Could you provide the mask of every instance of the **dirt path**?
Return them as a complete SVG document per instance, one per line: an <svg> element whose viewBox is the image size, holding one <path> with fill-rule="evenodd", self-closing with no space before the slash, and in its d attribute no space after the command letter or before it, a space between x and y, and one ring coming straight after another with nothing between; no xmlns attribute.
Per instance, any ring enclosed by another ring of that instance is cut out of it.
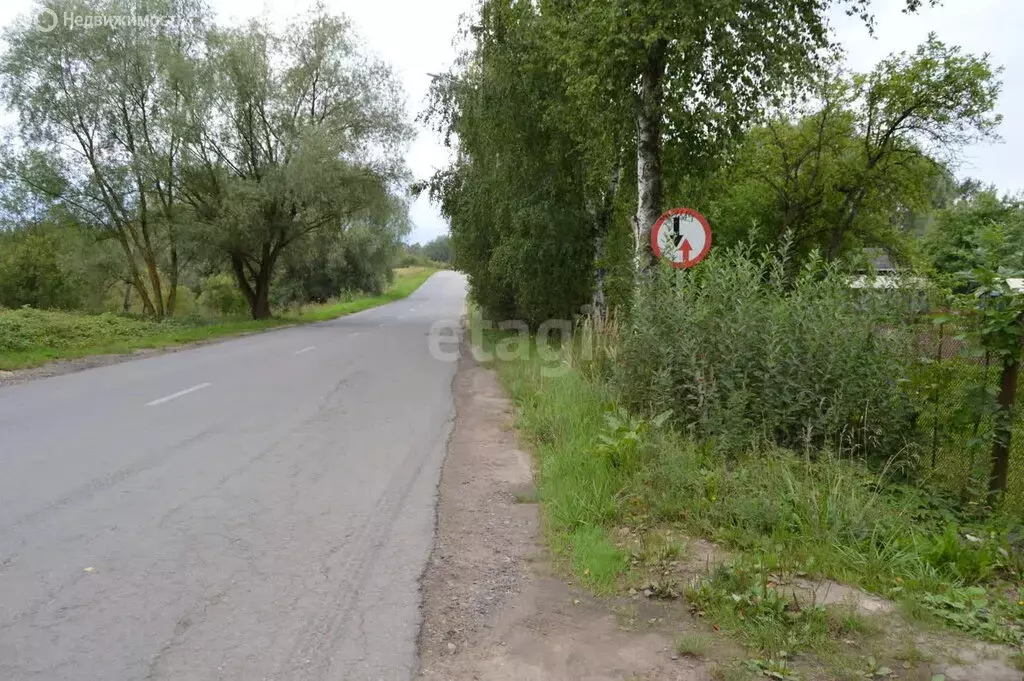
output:
<svg viewBox="0 0 1024 681"><path fill-rule="evenodd" d="M530 456L517 448L511 406L492 371L474 364L464 346L455 386L457 418L441 480L437 541L423 581L424 619L420 642L422 679L450 681L472 680L493 681L651 679L685 681L702 681L712 678L702 662L673 654L674 641L656 626L665 620L654 603L650 612L618 612L555 578L541 542L537 504L528 502L533 498Z"/></svg>

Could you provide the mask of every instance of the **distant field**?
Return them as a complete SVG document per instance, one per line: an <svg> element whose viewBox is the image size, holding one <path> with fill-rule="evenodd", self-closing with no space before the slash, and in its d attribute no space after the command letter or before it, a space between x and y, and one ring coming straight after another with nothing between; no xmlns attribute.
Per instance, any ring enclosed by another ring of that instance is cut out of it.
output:
<svg viewBox="0 0 1024 681"><path fill-rule="evenodd" d="M193 318L158 321L109 313L95 314L28 309L0 310L0 370L10 370L38 366L54 360L70 359L92 355L126 353L140 349L165 347L264 330L284 325L324 321L381 305L407 297L437 270L422 267L396 269L395 282L380 296L364 296L291 310L267 320L254 320L246 318Z"/></svg>

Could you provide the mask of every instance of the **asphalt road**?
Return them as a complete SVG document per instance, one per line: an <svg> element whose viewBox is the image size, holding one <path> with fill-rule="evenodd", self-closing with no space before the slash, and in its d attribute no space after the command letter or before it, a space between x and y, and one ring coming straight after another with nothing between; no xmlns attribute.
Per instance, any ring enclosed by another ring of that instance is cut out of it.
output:
<svg viewBox="0 0 1024 681"><path fill-rule="evenodd" d="M427 335L434 321L460 317L466 284L459 274L442 271L405 300L322 324L292 328L0 389L0 679L135 681L145 679L406 680L415 672L419 609L418 581L432 546L437 482L453 412L451 388L455 364L431 356Z"/></svg>

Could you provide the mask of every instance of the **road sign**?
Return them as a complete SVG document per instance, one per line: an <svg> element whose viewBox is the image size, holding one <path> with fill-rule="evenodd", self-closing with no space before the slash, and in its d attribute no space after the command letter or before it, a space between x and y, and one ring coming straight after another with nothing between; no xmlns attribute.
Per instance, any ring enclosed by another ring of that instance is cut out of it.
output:
<svg viewBox="0 0 1024 681"><path fill-rule="evenodd" d="M678 268L688 268L700 262L707 254L711 246L712 237L708 222L704 216L695 210L681 207L669 210L662 214L655 223L651 232L651 247L657 259L667 258L672 266Z"/></svg>

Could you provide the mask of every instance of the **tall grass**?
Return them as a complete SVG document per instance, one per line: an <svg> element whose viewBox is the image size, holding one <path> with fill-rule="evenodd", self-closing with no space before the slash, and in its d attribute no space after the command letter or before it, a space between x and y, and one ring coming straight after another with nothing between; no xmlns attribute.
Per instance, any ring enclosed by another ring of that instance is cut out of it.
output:
<svg viewBox="0 0 1024 681"><path fill-rule="evenodd" d="M759 570L764 584L772 573L821 575L856 584L986 639L1009 642L1024 631L1024 595L1018 588L1024 573L1024 544L1019 518L999 513L985 519L960 513L954 500L934 490L926 473L907 474L921 436L905 379L914 356L911 339L898 329L912 302L885 292L853 290L838 271L817 262L791 277L785 258L742 250L706 262L697 272L653 274L641 287L645 299L626 325L586 319L563 349L563 371L547 371L536 353L496 365L518 406L518 424L532 445L538 461L538 486L550 539L579 580L599 590L612 590L627 564L610 539L622 525L643 533L653 526L669 526L725 544Z"/></svg>
<svg viewBox="0 0 1024 681"><path fill-rule="evenodd" d="M715 444L664 424L623 413L613 384L580 371L577 352L566 354L578 364L566 373L541 371L542 361L530 358L497 363L497 369L517 404L518 425L534 450L538 465L537 483L550 542L581 582L603 592L614 588L628 564L610 540L612 528L634 525L640 533L662 524L680 528L687 534L713 539L736 552L763 574L808 574L835 578L906 603L928 617L957 616L949 622L985 639L1008 642L1024 633L1024 597L1015 586L1024 576L1024 539L1019 532L1019 519L999 514L981 522L958 516L950 500L922 487L901 482L891 465L872 466L858 457L840 456L822 448L812 457L770 444L724 457Z"/></svg>
<svg viewBox="0 0 1024 681"><path fill-rule="evenodd" d="M642 298L622 336L616 379L627 405L644 413L656 413L671 407L676 423L702 438L713 439L719 447L734 453L767 442L798 450L830 448L885 458L916 436L911 402L901 387L914 357L909 337L899 323L908 301L893 292L851 288L848 277L836 268L815 259L794 275L785 254L740 249L719 251L693 270L679 272L663 269L647 278L637 294Z"/></svg>

